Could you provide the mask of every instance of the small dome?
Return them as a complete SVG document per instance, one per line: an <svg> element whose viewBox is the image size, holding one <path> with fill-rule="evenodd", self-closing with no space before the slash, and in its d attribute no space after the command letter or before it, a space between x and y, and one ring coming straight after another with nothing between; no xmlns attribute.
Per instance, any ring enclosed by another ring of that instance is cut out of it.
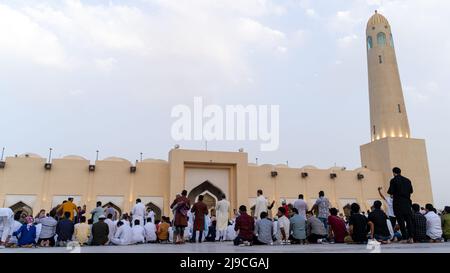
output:
<svg viewBox="0 0 450 273"><path fill-rule="evenodd" d="M25 153L20 155L17 157L24 158L44 158L39 155L34 153L33 153Z"/></svg>
<svg viewBox="0 0 450 273"><path fill-rule="evenodd" d="M278 164L274 167L279 168L288 168L288 165L286 164Z"/></svg>
<svg viewBox="0 0 450 273"><path fill-rule="evenodd" d="M248 166L257 167L258 165L254 163L248 163Z"/></svg>
<svg viewBox="0 0 450 273"><path fill-rule="evenodd" d="M110 161L125 162L129 162L129 161L123 158L117 157L109 157L102 160L106 161Z"/></svg>
<svg viewBox="0 0 450 273"><path fill-rule="evenodd" d="M383 24L384 25L389 26L389 22L388 21L384 16L380 14L376 11L375 12L375 13L369 20L367 24L367 28L371 27L372 26Z"/></svg>
<svg viewBox="0 0 450 273"><path fill-rule="evenodd" d="M69 156L64 156L63 159L78 160L87 160L87 159L81 156L75 155L67 155Z"/></svg>

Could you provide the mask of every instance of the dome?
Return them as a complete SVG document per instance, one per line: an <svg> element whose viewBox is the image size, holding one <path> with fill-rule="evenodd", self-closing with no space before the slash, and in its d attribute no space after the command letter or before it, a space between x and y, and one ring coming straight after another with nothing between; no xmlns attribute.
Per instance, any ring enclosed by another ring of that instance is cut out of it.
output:
<svg viewBox="0 0 450 273"><path fill-rule="evenodd" d="M389 24L388 20L384 16L380 14L376 11L375 12L375 13L369 20L367 24L367 28L377 25L382 24L389 26Z"/></svg>
<svg viewBox="0 0 450 273"><path fill-rule="evenodd" d="M129 162L129 161L123 158L117 157L109 157L102 160L106 161L110 161L123 162Z"/></svg>
<svg viewBox="0 0 450 273"><path fill-rule="evenodd" d="M317 167L312 165L305 165L307 166L303 166L301 169L305 170L308 169L317 169Z"/></svg>
<svg viewBox="0 0 450 273"><path fill-rule="evenodd" d="M33 153L25 153L20 155L17 157L24 158L44 158L39 155L34 153Z"/></svg>
<svg viewBox="0 0 450 273"><path fill-rule="evenodd" d="M81 156L75 155L70 155L63 157L63 159L76 160L87 160L87 159Z"/></svg>

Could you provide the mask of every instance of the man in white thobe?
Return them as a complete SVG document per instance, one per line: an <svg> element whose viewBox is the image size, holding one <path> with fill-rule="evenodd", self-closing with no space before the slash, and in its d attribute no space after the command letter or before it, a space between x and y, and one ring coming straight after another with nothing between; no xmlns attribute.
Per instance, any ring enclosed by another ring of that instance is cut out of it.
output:
<svg viewBox="0 0 450 273"><path fill-rule="evenodd" d="M226 198L225 194L223 194L220 201L218 201L216 208L216 215L217 217L216 222L217 238L220 242L221 241L225 240L227 228L228 228L229 214L230 203Z"/></svg>
<svg viewBox="0 0 450 273"><path fill-rule="evenodd" d="M133 207L132 212L133 222L134 224L134 220L139 220L141 226L144 226L144 218L146 213L146 209L144 204L140 201L142 200L138 198L137 200L136 198L136 205Z"/></svg>
<svg viewBox="0 0 450 273"><path fill-rule="evenodd" d="M132 234L131 227L123 222L121 221L119 221L117 225L118 225L116 232L113 238L112 239L112 243L115 245L130 245L132 242Z"/></svg>
<svg viewBox="0 0 450 273"><path fill-rule="evenodd" d="M131 230L132 232L132 244L137 244L144 243L145 241L145 232L144 227L138 222L140 221L136 219L134 222L134 225Z"/></svg>
<svg viewBox="0 0 450 273"><path fill-rule="evenodd" d="M257 196L255 206L255 215L254 215L258 220L262 219L260 217L261 212L268 212L268 200L264 197L262 189L257 191Z"/></svg>
<svg viewBox="0 0 450 273"><path fill-rule="evenodd" d="M108 238L110 243L112 241L112 237L113 238L116 231L117 225L116 221L114 221L112 220L113 216L112 214L108 214L108 218L103 221L108 225L109 231Z"/></svg>
<svg viewBox="0 0 450 273"><path fill-rule="evenodd" d="M149 210L147 214L147 219L150 218L151 218L152 223L154 224L155 222L155 213L150 207Z"/></svg>
<svg viewBox="0 0 450 273"><path fill-rule="evenodd" d="M13 211L9 208L0 208L0 248L5 248L7 242L12 235L14 227L14 215Z"/></svg>
<svg viewBox="0 0 450 273"><path fill-rule="evenodd" d="M157 238L156 233L156 226L154 223L154 219L152 218L153 219L148 218L147 221L147 222L144 226L145 236L146 242L156 242Z"/></svg>

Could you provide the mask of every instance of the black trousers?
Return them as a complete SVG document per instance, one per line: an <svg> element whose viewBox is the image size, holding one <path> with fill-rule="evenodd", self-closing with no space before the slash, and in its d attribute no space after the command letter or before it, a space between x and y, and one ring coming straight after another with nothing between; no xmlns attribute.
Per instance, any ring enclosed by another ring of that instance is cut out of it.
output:
<svg viewBox="0 0 450 273"><path fill-rule="evenodd" d="M203 232L203 231L195 230L193 231L193 235L191 239L192 242L196 242L196 237L197 231L199 232L199 240L200 244L202 242Z"/></svg>
<svg viewBox="0 0 450 273"><path fill-rule="evenodd" d="M312 234L314 233L310 234L307 238L308 242L311 243L317 243L318 238L319 239L323 239L327 237L328 236L324 235Z"/></svg>
<svg viewBox="0 0 450 273"><path fill-rule="evenodd" d="M412 222L412 212L405 212L399 211L395 212L394 210L395 216L396 214L397 221L400 227L400 230L402 234L402 240L407 240L411 238L413 238L414 230L414 226Z"/></svg>

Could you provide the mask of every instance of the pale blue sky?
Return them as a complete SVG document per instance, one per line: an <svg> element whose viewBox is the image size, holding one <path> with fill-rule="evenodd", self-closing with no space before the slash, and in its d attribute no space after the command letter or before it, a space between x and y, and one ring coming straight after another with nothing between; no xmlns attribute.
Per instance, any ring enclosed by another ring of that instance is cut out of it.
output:
<svg viewBox="0 0 450 273"><path fill-rule="evenodd" d="M96 149L100 149L100 157L117 156L135 161L143 151L144 157L167 159L168 150L176 143L171 139L170 128L174 120L169 115L175 104L193 105L193 96L203 96L206 103L225 104L279 104L281 113L281 135L279 151L259 153L259 142L209 142L209 150L236 150L243 146L248 153L250 162L259 157L259 163L283 163L288 160L292 168L311 164L324 169L336 164L352 169L360 166L359 146L370 141L370 135L365 38L366 22L376 8L387 17L392 26L413 138L426 138L435 198L439 206L448 205L450 188L446 172L450 150L449 108L450 38L448 34L450 1L442 0L310 0L250 0L228 1L193 0L187 1L138 0L128 1L1 1L0 6L0 108L2 115L0 134L0 146L6 146L6 155L34 152L46 156L52 146L56 157L75 153L94 161ZM203 149L203 142L180 142L182 148Z"/></svg>

